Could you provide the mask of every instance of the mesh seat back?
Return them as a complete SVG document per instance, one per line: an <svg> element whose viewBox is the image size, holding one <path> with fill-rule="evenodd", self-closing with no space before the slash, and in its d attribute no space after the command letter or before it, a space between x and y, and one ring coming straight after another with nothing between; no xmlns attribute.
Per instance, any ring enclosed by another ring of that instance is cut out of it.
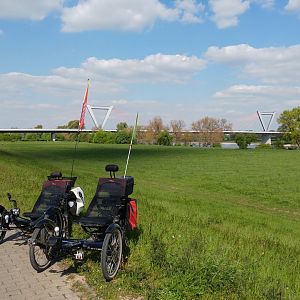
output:
<svg viewBox="0 0 300 300"><path fill-rule="evenodd" d="M58 179L60 180L48 180L44 182L41 193L38 198L33 208L32 213L37 214L41 214L51 207L58 207L61 199L64 194L65 193L74 185L74 181L72 180Z"/></svg>
<svg viewBox="0 0 300 300"><path fill-rule="evenodd" d="M119 213L120 206L122 203L122 199L125 193L125 180L117 178L110 179L112 178L100 178L95 195L91 203L88 208L87 215L86 217L97 218L106 218L108 219L116 217Z"/></svg>

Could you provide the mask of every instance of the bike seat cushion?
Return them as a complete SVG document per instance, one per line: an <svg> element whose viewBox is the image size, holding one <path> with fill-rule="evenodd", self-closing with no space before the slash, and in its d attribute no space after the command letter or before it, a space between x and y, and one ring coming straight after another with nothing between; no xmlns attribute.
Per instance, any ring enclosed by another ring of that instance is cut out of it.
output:
<svg viewBox="0 0 300 300"><path fill-rule="evenodd" d="M88 227L102 227L107 226L112 223L113 223L113 217L83 217L79 219L79 223L81 226Z"/></svg>

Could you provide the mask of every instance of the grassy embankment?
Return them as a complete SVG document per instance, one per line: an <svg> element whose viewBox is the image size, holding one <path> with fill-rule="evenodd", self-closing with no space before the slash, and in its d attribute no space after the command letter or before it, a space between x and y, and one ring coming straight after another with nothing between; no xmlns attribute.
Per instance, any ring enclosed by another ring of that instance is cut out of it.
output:
<svg viewBox="0 0 300 300"><path fill-rule="evenodd" d="M137 146L133 150L128 174L133 175L136 181L134 196L139 199L139 241L131 241L131 253L128 263L119 273L115 281L107 284L102 278L95 252L86 256L84 264L75 266L77 271L86 275L88 281L105 299L116 299L118 295L143 295L151 299L300 299L300 155L299 151L271 150L208 150L178 147ZM30 210L38 196L43 181L50 171L58 169L69 176L74 145L70 143L0 143L0 203L7 205L6 192L10 192L17 199L22 211ZM86 144L82 143L79 147L74 174L78 176L77 184L84 189L88 205L94 193L98 177L106 176L104 169L106 163L118 163L122 172L124 169L128 146Z"/></svg>

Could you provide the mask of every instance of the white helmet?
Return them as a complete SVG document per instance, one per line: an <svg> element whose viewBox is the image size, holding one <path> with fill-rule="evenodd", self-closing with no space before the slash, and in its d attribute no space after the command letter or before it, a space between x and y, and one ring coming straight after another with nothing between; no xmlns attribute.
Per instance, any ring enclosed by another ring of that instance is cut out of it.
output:
<svg viewBox="0 0 300 300"><path fill-rule="evenodd" d="M84 195L83 190L79 187L75 187L77 188L72 188L71 191L72 192L74 196L74 200L70 200L68 203L68 206L69 204L71 214L74 215L79 216L80 212L83 210L84 204Z"/></svg>

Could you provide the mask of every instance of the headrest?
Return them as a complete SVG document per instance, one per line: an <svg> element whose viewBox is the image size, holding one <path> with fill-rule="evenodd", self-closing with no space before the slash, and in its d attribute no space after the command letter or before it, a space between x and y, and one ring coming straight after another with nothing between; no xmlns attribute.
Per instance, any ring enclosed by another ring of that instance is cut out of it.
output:
<svg viewBox="0 0 300 300"><path fill-rule="evenodd" d="M108 164L107 166L106 164L105 170L108 172L117 172L119 169L118 165L114 164Z"/></svg>
<svg viewBox="0 0 300 300"><path fill-rule="evenodd" d="M61 178L62 177L62 173L59 171L55 171L51 173L49 177L52 178Z"/></svg>

